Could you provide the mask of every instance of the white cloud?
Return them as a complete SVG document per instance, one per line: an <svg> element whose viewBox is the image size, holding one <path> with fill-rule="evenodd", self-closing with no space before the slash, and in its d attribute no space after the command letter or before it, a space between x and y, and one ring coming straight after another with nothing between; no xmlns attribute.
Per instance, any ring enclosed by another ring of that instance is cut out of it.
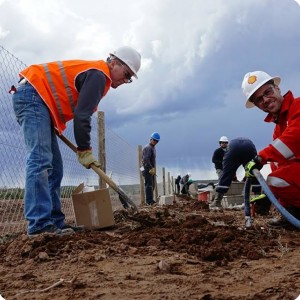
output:
<svg viewBox="0 0 300 300"><path fill-rule="evenodd" d="M61 59L105 59L110 51L123 44L131 45L142 53L142 65L138 80L109 93L101 102L100 108L106 111L108 125L133 144L146 143L150 131L159 131L163 137L158 150L158 158L171 166L174 161L180 162L179 168L198 168L212 174L213 168L209 158L217 145L216 140L223 134L231 137L246 136L254 140L259 150L271 141L272 125L262 123L264 115L257 110L246 110L240 86L244 74L249 71L261 69L282 77L281 90L292 89L296 95L300 95L299 79L300 75L299 60L300 34L298 29L300 24L300 9L294 1L260 0L245 1L241 0L188 0L184 1L158 0L117 0L105 1L91 0L83 2L78 0L58 0L46 1L26 0L0 1L0 44L24 62L29 64Z"/></svg>

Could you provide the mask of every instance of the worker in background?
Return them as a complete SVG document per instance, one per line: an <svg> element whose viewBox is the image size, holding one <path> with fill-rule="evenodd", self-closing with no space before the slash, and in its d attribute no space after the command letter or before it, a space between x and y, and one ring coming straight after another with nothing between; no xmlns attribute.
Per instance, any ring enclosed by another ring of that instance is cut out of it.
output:
<svg viewBox="0 0 300 300"><path fill-rule="evenodd" d="M130 47L124 46L109 54L108 60L98 60L92 61L80 60L58 61L30 66L19 73L20 78L18 88L12 87L10 91L13 96L13 106L16 117L23 130L27 152L25 194L25 217L28 221L28 235L35 235L43 233L59 234L75 229L65 223L65 216L61 210L60 193L61 182L63 177L63 163L57 140L56 133L60 135L65 130L67 121L74 120L74 135L77 146L77 156L80 163L87 168L92 164L100 166L92 151L90 138L91 126L91 116L97 109L99 102L108 92L110 88L115 89L124 84L132 83L132 77L136 78L141 64L141 56L136 50Z"/></svg>
<svg viewBox="0 0 300 300"><path fill-rule="evenodd" d="M146 204L151 206L155 204L156 202L154 199L155 180L156 172L156 151L155 147L160 140L160 136L159 133L155 132L151 134L151 135L149 143L143 148L142 153L142 161L143 169L142 173L144 177L145 182L145 186Z"/></svg>
<svg viewBox="0 0 300 300"><path fill-rule="evenodd" d="M213 154L212 159L212 161L214 164L219 181L222 174L223 166L223 159L224 155L228 148L228 139L226 136L222 136L219 140L219 148L216 149Z"/></svg>
<svg viewBox="0 0 300 300"><path fill-rule="evenodd" d="M248 72L244 77L242 84L242 88L243 92L246 97L246 108L256 107L268 114L263 121L270 123L272 121L275 125L273 135L273 142L259 152L257 156L247 166L248 172L251 173L253 169L261 169L267 162L271 162L271 168L272 172L267 176L267 183L273 193L284 208L286 208L295 218L300 219L300 124L300 98L295 98L290 90L282 96L279 85L281 80L278 76L273 77L263 71ZM280 218L270 221L268 225L276 228L280 228L290 226L288 221L282 215Z"/></svg>
<svg viewBox="0 0 300 300"><path fill-rule="evenodd" d="M189 185L193 183L193 182L190 177L191 177L191 173L188 173L182 177L180 182L181 184L181 194L188 195L189 197Z"/></svg>
<svg viewBox="0 0 300 300"><path fill-rule="evenodd" d="M181 174L177 174L177 176L175 180L176 193L179 195L180 193L180 186Z"/></svg>
<svg viewBox="0 0 300 300"><path fill-rule="evenodd" d="M241 165L245 168L249 161L256 156L257 152L256 147L250 139L242 137L238 137L230 141L230 145L228 151L225 153L223 161L223 172L220 179L218 186L216 188L216 193L215 198L212 204L208 207L213 210L217 209L221 211L222 207L221 201L222 201L224 195L228 192L237 170ZM244 211L245 215L245 227L251 227L252 223L249 199L250 197L250 189L252 185L252 191L256 194L261 194L261 187L255 178L249 178L249 175L245 184L248 188L243 190L244 198L244 202L247 198L248 204L245 203L245 207ZM264 210L266 215L270 207L270 201L265 197L255 197L255 206L261 210Z"/></svg>
<svg viewBox="0 0 300 300"><path fill-rule="evenodd" d="M221 201L223 197L228 191L238 168L242 165L245 167L248 162L256 156L257 152L255 146L252 141L247 138L241 137L230 140L230 146L228 150L225 154L223 160L223 171L217 187L216 188L216 194L215 198L213 202L210 206L210 209L222 209Z"/></svg>

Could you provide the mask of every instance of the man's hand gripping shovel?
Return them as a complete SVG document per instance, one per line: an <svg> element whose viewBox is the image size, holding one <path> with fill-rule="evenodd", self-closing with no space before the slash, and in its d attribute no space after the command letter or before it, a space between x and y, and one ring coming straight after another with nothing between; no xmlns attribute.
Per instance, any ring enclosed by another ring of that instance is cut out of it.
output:
<svg viewBox="0 0 300 300"><path fill-rule="evenodd" d="M93 164L91 164L91 168L99 175L101 179L105 181L114 191L118 193L119 197L119 199L125 209L130 209L134 212L138 212L138 209L136 205L126 194L122 189L118 186L99 168ZM63 135L58 135L57 133L57 135L73 152L77 153L77 149L75 145Z"/></svg>

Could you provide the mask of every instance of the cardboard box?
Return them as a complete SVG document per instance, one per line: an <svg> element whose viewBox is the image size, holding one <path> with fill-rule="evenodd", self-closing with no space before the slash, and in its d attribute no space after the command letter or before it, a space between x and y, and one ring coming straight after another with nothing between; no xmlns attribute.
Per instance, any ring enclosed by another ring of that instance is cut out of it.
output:
<svg viewBox="0 0 300 300"><path fill-rule="evenodd" d="M73 204L76 222L77 226L83 225L86 228L92 229L93 228L103 228L113 226L115 222L113 215L109 192L109 189L101 189L88 192L83 192L84 184L80 184L75 190L72 195Z"/></svg>

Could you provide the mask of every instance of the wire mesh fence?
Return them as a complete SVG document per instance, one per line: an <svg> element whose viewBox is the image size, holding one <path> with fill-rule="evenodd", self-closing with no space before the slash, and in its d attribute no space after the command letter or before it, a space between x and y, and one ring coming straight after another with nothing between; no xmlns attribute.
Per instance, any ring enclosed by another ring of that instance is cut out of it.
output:
<svg viewBox="0 0 300 300"><path fill-rule="evenodd" d="M0 235L25 232L26 224L23 213L24 205L25 169L26 150L20 126L17 122L13 111L11 95L8 92L12 85L16 85L19 79L18 72L27 66L20 60L1 46L0 47L0 114L1 118L0 129L0 163L1 167L0 178ZM110 129L106 128L105 134L106 148L106 172L116 184L121 186L128 196L138 204L140 201L140 179L137 147L132 146ZM75 154L64 143L58 140L63 159L64 169L64 175L62 183L61 193L62 209L66 216L67 222L74 222L74 214L71 197L73 190L82 182L89 186L99 187L99 176L91 170L86 169L79 164ZM98 152L97 131L97 118L96 114L92 118L92 125L91 140L94 153ZM69 122L64 134L68 139L74 142L73 133L73 121ZM119 209L121 206L116 193L110 191L113 209ZM161 172L158 170L158 194L162 196L162 179Z"/></svg>

